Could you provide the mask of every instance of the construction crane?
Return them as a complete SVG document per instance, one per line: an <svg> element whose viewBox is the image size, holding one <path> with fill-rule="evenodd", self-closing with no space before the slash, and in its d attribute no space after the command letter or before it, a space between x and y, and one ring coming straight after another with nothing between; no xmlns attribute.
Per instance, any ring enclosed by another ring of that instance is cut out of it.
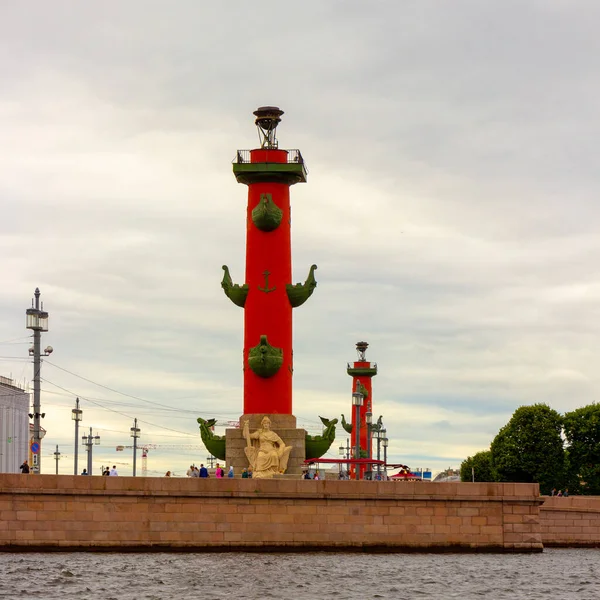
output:
<svg viewBox="0 0 600 600"><path fill-rule="evenodd" d="M180 449L199 450L204 448L204 446L196 445L161 444L141 444L136 447L142 451L142 476L146 477L148 472L147 467L148 450L165 449L169 448L174 449ZM126 449L133 449L134 445L116 445L116 451L122 451Z"/></svg>
<svg viewBox="0 0 600 600"><path fill-rule="evenodd" d="M211 428L214 432L215 427L223 427L231 429L240 429L240 424L238 420L229 420L225 421L221 420L216 420L214 424L213 424ZM208 421L209 419L207 416L206 420Z"/></svg>
<svg viewBox="0 0 600 600"><path fill-rule="evenodd" d="M204 450L204 445L189 445L167 444L157 444L149 443L147 444L140 444L136 447L142 451L142 476L147 476L147 459L149 450L168 448L196 450ZM215 423L215 426L223 426L227 428L239 428L240 426L238 420L220 420ZM134 445L116 445L116 451L122 451L126 449L133 449Z"/></svg>

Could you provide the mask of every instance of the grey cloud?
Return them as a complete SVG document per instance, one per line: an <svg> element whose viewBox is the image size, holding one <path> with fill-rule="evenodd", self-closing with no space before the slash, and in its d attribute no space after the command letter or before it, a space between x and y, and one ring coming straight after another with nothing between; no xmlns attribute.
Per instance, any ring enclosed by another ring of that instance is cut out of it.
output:
<svg viewBox="0 0 600 600"><path fill-rule="evenodd" d="M181 1L176 11L160 2L105 2L101 6L58 0L50 6L8 5L0 9L2 97L0 103L3 169L0 180L3 293L0 297L1 340L24 334L23 312L38 284L52 318L45 340L55 346L56 365L139 397L171 402L174 407L236 416L241 410L242 312L228 302L219 287L222 263L229 264L236 281L244 279L245 187L235 184L229 164L236 150L256 144L251 112L258 104L277 103L286 111L279 135L283 147L300 147L310 167L309 183L292 189L294 281L302 281L310 264L318 263L318 287L310 302L295 312L295 413L312 428L325 401L332 414L348 411L350 379L344 371L358 339L367 339L381 370L374 383L375 398L390 425L393 452L399 457L430 457L434 468L483 448L519 404L546 400L561 411L595 400L600 387L595 368L599 255L596 151L599 45L595 29L600 10L595 2L385 2L305 2L301 10L275 2L208 4ZM47 379L83 395L98 397L98 388L47 366ZM88 404L86 416L125 430L129 421ZM68 395L52 426L61 436L70 412ZM24 362L3 360L2 373L23 374ZM181 422L184 412L172 421L196 440L195 420ZM106 400L126 402L107 392Z"/></svg>

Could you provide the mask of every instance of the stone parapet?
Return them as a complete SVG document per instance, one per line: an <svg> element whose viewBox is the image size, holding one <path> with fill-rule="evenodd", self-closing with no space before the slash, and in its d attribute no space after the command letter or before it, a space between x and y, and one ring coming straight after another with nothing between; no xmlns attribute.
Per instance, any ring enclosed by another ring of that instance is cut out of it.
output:
<svg viewBox="0 0 600 600"><path fill-rule="evenodd" d="M433 551L541 551L538 486L534 484L506 484L340 481L288 479L258 480L236 479L160 478L0 475L0 549L7 551L30 550L195 550L330 550L391 551L410 550Z"/></svg>
<svg viewBox="0 0 600 600"><path fill-rule="evenodd" d="M541 507L540 511L541 531L544 545L552 547L600 547L600 496L581 496L555 497L543 497L544 503Z"/></svg>

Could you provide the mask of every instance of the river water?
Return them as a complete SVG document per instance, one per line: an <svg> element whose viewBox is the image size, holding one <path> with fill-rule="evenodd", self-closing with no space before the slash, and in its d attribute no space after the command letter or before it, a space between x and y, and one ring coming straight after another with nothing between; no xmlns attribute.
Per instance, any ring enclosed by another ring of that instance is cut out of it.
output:
<svg viewBox="0 0 600 600"><path fill-rule="evenodd" d="M362 599L454 599L519 600L524 599L597 600L600 596L600 549L548 549L540 554L404 554L289 553L275 554L253 553L138 554L106 553L0 553L0 598L13 598L101 600L206 600L230 598L249 600L262 598L327 600Z"/></svg>

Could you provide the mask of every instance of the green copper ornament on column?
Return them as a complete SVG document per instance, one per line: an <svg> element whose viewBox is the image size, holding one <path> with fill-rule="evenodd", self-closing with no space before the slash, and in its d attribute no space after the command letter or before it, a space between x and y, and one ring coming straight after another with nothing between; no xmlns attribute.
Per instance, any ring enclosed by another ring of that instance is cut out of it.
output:
<svg viewBox="0 0 600 600"><path fill-rule="evenodd" d="M312 294L317 285L314 273L317 268L317 265L313 264L310 268L308 276L304 283L298 283L294 285L290 284L286 285L286 292L291 305L294 308L301 306Z"/></svg>
<svg viewBox="0 0 600 600"><path fill-rule="evenodd" d="M222 287L226 296L236 305L243 308L245 304L249 289L247 284L240 285L238 284L234 284L230 275L228 266L223 264L222 268L224 271L223 279L220 286Z"/></svg>
<svg viewBox="0 0 600 600"><path fill-rule="evenodd" d="M267 378L276 374L283 363L283 349L269 345L266 335L261 335L259 344L249 350L248 360L248 364L254 373L263 378Z"/></svg>
<svg viewBox="0 0 600 600"><path fill-rule="evenodd" d="M252 211L252 220L255 226L261 231L268 232L275 230L280 224L282 219L283 213L279 207L273 202L271 194L261 194L259 203L257 205Z"/></svg>

